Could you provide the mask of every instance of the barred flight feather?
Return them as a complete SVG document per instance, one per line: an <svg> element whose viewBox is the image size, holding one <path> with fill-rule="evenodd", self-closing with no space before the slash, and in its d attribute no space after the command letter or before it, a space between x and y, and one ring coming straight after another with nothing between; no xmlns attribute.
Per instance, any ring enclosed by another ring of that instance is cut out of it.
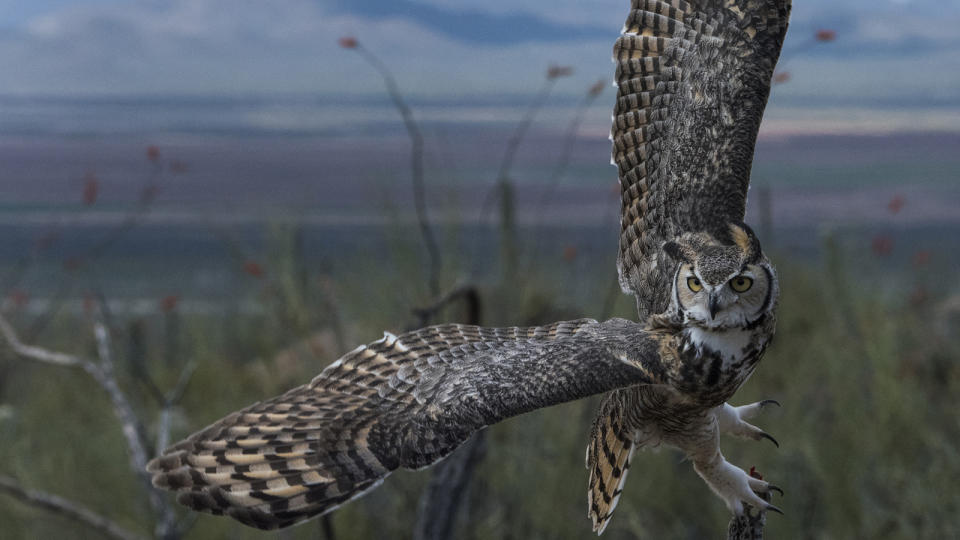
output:
<svg viewBox="0 0 960 540"><path fill-rule="evenodd" d="M658 335L635 323L618 319L602 323L586 319L529 328L486 328L463 325L434 326L397 336L390 335L352 351L328 367L310 383L230 415L172 447L148 465L156 486L178 492L178 501L195 510L227 515L249 525L265 529L281 528L328 511L373 488L397 467L423 468L446 456L478 429L517 414L625 386L666 380L676 369L660 361Z"/></svg>

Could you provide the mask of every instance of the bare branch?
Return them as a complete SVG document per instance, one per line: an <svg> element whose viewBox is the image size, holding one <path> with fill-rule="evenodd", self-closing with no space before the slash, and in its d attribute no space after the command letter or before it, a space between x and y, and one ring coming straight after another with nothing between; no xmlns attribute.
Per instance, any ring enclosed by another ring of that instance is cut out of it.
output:
<svg viewBox="0 0 960 540"><path fill-rule="evenodd" d="M81 367L85 363L89 363L89 361L70 355L62 353L50 351L45 349L24 344L21 342L12 327L4 317L0 313L0 331L13 350L20 356L37 361L54 365L70 367Z"/></svg>
<svg viewBox="0 0 960 540"><path fill-rule="evenodd" d="M157 518L157 535L163 537L175 535L176 525L176 517L166 500L151 485L150 478L145 469L148 458L141 423L129 401L119 386L115 375L109 334L105 325L100 322L95 323L94 330L100 362L96 363L90 360L22 343L11 325L0 312L0 331L11 347L21 357L45 363L69 367L80 367L94 379L108 395L112 403L115 415L120 423L122 432L127 443L132 471L140 479Z"/></svg>
<svg viewBox="0 0 960 540"><path fill-rule="evenodd" d="M157 490L153 489L149 474L145 471L149 457L143 437L143 427L125 394L120 388L115 375L110 336L106 326L99 321L94 324L94 330L100 361L100 365L93 365L96 369L86 369L108 394L114 407L115 414L121 424L122 432L126 441L130 455L130 467L140 479L144 486L152 507L157 517L157 535L161 537L169 536L176 528L176 517L169 505Z"/></svg>
<svg viewBox="0 0 960 540"><path fill-rule="evenodd" d="M170 436L170 427L173 407L179 403L185 391L196 368L196 362L191 359L181 372L178 380L174 388L164 396L164 400L161 409L157 429L156 450L155 454L160 455L169 446Z"/></svg>
<svg viewBox="0 0 960 540"><path fill-rule="evenodd" d="M0 476L0 491L9 495L20 502L32 506L37 507L82 523L94 529L108 537L120 540L140 540L145 538L126 529L109 519L79 504L62 497L39 491L28 490L23 487L13 478L6 476Z"/></svg>
<svg viewBox="0 0 960 540"><path fill-rule="evenodd" d="M418 327L426 326L433 317L437 315L444 307L462 298L465 302L467 312L466 319L470 324L479 324L480 314L480 306L479 293L476 287L472 285L462 285L455 288L442 297L436 300L435 304L421 308L414 308L414 313L418 318Z"/></svg>
<svg viewBox="0 0 960 540"><path fill-rule="evenodd" d="M88 373L93 377L108 394L114 407L115 413L122 426L122 430L130 452L131 468L140 476L146 477L145 467L148 460L146 449L141 435L143 431L139 420L129 402L117 383L114 371L109 335L104 324L97 322L94 326L94 332L97 343L100 365L93 365L95 369L87 369Z"/></svg>

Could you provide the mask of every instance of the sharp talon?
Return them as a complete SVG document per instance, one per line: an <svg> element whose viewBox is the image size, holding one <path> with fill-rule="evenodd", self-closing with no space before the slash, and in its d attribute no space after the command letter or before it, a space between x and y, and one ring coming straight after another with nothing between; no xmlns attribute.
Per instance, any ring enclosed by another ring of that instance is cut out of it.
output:
<svg viewBox="0 0 960 540"><path fill-rule="evenodd" d="M767 399L760 402L760 407L764 407L768 405L773 404L779 407L782 407L780 403L776 400L771 399Z"/></svg>
<svg viewBox="0 0 960 540"><path fill-rule="evenodd" d="M760 436L769 440L778 448L780 447L779 443L778 442L775 438L768 434L764 432L760 432Z"/></svg>
<svg viewBox="0 0 960 540"><path fill-rule="evenodd" d="M767 487L769 491L776 491L782 496L784 496L784 492L781 488L777 486L769 483Z"/></svg>
<svg viewBox="0 0 960 540"><path fill-rule="evenodd" d="M771 504L767 504L766 510L771 511L778 513L785 516L784 512L777 507Z"/></svg>

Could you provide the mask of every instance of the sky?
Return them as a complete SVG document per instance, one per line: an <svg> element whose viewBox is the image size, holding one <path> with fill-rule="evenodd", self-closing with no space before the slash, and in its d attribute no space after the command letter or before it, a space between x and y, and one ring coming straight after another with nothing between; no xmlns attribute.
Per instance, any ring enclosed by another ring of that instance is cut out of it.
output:
<svg viewBox="0 0 960 540"><path fill-rule="evenodd" d="M471 3L453 0L0 0L0 97L114 97L306 95L332 103L383 98L383 81L351 51L339 48L337 39L353 35L390 66L405 94L415 103L523 104L538 91L549 64L572 65L575 75L556 86L556 107L571 104L597 79L612 80L611 47L626 15L630 0L489 0ZM960 2L933 0L797 0L781 68L791 73L791 80L775 89L768 115L768 130L835 131L929 129L960 131ZM838 40L829 44L812 43L812 35L821 28L837 30Z"/></svg>

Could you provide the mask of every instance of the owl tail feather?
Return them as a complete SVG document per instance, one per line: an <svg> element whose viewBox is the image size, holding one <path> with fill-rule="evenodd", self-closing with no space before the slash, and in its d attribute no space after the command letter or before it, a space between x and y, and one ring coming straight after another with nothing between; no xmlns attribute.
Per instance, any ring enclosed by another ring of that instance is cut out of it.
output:
<svg viewBox="0 0 960 540"><path fill-rule="evenodd" d="M616 392L606 396L594 425L590 442L587 449L586 465L590 472L588 487L588 517L592 520L593 530L599 535L603 533L619 501L636 446L633 434L623 425L622 404L615 397Z"/></svg>

